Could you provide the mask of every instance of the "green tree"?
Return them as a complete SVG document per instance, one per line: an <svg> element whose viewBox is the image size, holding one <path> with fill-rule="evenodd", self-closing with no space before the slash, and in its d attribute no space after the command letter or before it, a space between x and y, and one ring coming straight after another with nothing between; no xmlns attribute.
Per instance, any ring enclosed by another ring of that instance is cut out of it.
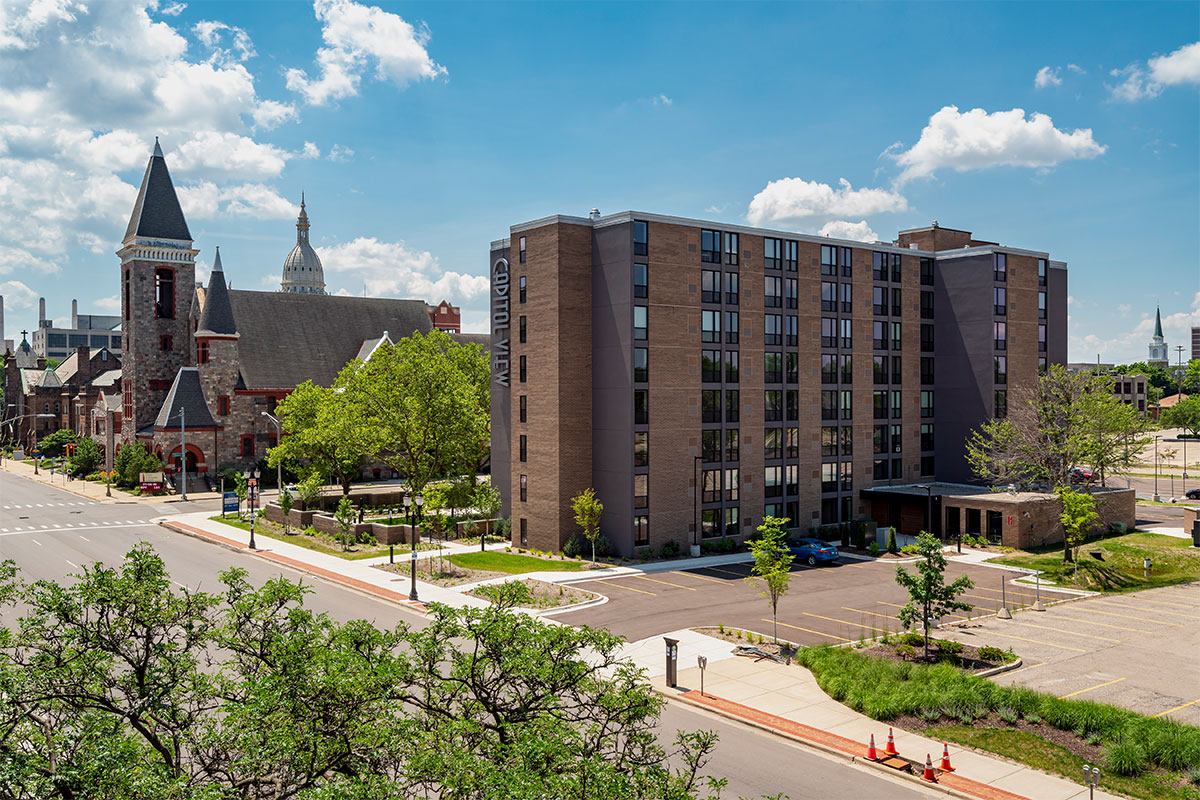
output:
<svg viewBox="0 0 1200 800"><path fill-rule="evenodd" d="M340 500L334 515L336 521L341 532L341 541L343 552L349 549L350 530L355 518L355 513L349 497L344 495Z"/></svg>
<svg viewBox="0 0 1200 800"><path fill-rule="evenodd" d="M141 473L146 472L156 472L162 470L162 463L156 455L150 452L139 442L130 442L120 447L114 461L114 471L118 474L118 484L127 487L134 487L138 485Z"/></svg>
<svg viewBox="0 0 1200 800"><path fill-rule="evenodd" d="M487 355L478 345L457 343L442 331L436 329L424 336L418 332L392 345L384 343L367 362L353 362L344 369L338 380L373 436L372 452L392 469L402 473L412 490L418 492L433 480L474 473L490 442L489 368Z"/></svg>
<svg viewBox="0 0 1200 800"><path fill-rule="evenodd" d="M490 480L478 484L475 488L472 504L483 520L495 520L500 511L502 506L502 497ZM485 550L486 536L481 533L480 539L481 551ZM493 534L498 532L494 526Z"/></svg>
<svg viewBox="0 0 1200 800"><path fill-rule="evenodd" d="M332 388L324 388L307 381L301 384L278 405L277 410L284 435L276 446L268 451L267 463L273 468L283 461L306 466L307 470L336 476L344 495L348 495L352 481L360 475L365 460L374 455L374 439L368 425L349 398L340 381Z"/></svg>
<svg viewBox="0 0 1200 800"><path fill-rule="evenodd" d="M1056 492L1062 504L1060 519L1064 529L1064 562L1076 560L1078 547L1085 541L1087 533L1099 519L1099 515L1096 511L1096 500L1092 494L1073 490L1069 487L1060 487Z"/></svg>
<svg viewBox="0 0 1200 800"><path fill-rule="evenodd" d="M66 445L74 443L78 440L74 431L70 429L60 429L40 439L38 443L39 448L44 456L56 457L61 456L65 451Z"/></svg>
<svg viewBox="0 0 1200 800"><path fill-rule="evenodd" d="M775 517L769 515L757 529L760 536L748 543L754 559L750 574L745 580L752 582L761 581L763 589L760 595L767 598L771 606L773 627L773 639L777 643L777 611L778 601L789 591L791 574L790 570L794 557L788 546L786 527L788 520Z"/></svg>
<svg viewBox="0 0 1200 800"><path fill-rule="evenodd" d="M595 567L595 544L600 532L600 521L604 506L596 497L594 489L588 488L572 499L572 506L575 521L580 527L586 539L591 543L592 556L591 563Z"/></svg>
<svg viewBox="0 0 1200 800"><path fill-rule="evenodd" d="M1200 393L1189 397L1164 410L1159 418L1164 428L1180 428L1194 435L1200 436ZM1193 364L1200 364L1200 361L1194 361Z"/></svg>
<svg viewBox="0 0 1200 800"><path fill-rule="evenodd" d="M311 510L311 505L315 499L319 497L323 488L323 483L320 472L316 470L311 470L309 474L302 479L296 486L297 498L303 506L303 510Z"/></svg>
<svg viewBox="0 0 1200 800"><path fill-rule="evenodd" d="M278 501L278 505L283 513L284 521L285 535L289 533L290 521L289 516L294 504L291 491L285 486L281 488Z"/></svg>
<svg viewBox="0 0 1200 800"><path fill-rule="evenodd" d="M1183 378L1183 392L1190 395L1200 393L1200 359L1192 359L1186 365Z"/></svg>
<svg viewBox="0 0 1200 800"><path fill-rule="evenodd" d="M76 444L74 454L70 460L70 464L75 474L81 476L85 476L97 470L103 462L103 455L100 448L92 438L82 438Z"/></svg>
<svg viewBox="0 0 1200 800"><path fill-rule="evenodd" d="M898 614L899 620L908 628L920 621L925 641L925 657L929 658L929 640L932 624L947 614L957 610L970 611L972 606L956 598L975 585L968 575L962 575L947 586L944 579L945 568L947 563L941 541L934 535L922 531L915 542L918 549L915 574L911 574L902 566L896 567L896 582L908 592L908 601Z"/></svg>

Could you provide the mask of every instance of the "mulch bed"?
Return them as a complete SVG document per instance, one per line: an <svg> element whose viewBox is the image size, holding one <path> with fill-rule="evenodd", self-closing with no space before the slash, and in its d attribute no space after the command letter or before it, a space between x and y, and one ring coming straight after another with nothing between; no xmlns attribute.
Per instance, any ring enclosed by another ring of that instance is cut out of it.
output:
<svg viewBox="0 0 1200 800"><path fill-rule="evenodd" d="M976 720L970 726L977 728L1007 728L1030 733L1060 746L1092 763L1102 763L1101 746L1091 744L1071 732L1058 729L1044 723L1035 724L1022 719L1013 724L1006 723L993 713ZM910 732L922 733L929 728L966 725L961 720L944 718L938 721L930 722L916 716L902 715L891 721L894 726Z"/></svg>
<svg viewBox="0 0 1200 800"><path fill-rule="evenodd" d="M506 576L510 573L494 571L477 570L456 566L447 559L442 560L440 572L438 568L438 559L426 558L418 562L417 578L421 581L447 587L483 581ZM396 573L403 577L411 576L411 564L397 562L396 564L386 564L376 565L377 569Z"/></svg>
<svg viewBox="0 0 1200 800"><path fill-rule="evenodd" d="M563 608L592 600L599 596L593 593L567 586L527 578L521 580L529 590L532 598L530 603L521 605L522 608L540 609ZM477 597L483 597L475 590L469 590L466 594Z"/></svg>
<svg viewBox="0 0 1200 800"><path fill-rule="evenodd" d="M719 627L695 627L693 631L727 641L734 645L753 646L767 653L786 659L792 659L799 648L794 644L781 640L777 643L772 641L770 636L740 629L726 627L723 634ZM754 633L755 641L750 641L747 636L748 633Z"/></svg>
<svg viewBox="0 0 1200 800"><path fill-rule="evenodd" d="M911 658L906 658L896 654L895 649L896 645L875 644L857 651L866 655L898 662L907 661L920 664L933 664L942 663L938 656L938 650L935 642L930 645L930 657L926 660L923 646L914 646L915 656ZM995 668L1013 661L993 661L982 659L979 655L978 648L970 645L964 645L962 651L958 656L958 663L954 665L965 671L972 672Z"/></svg>

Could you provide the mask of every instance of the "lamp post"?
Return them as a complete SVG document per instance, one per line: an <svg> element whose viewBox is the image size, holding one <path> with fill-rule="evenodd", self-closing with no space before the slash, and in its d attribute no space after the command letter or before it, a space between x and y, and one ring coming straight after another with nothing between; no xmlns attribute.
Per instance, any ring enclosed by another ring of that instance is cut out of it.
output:
<svg viewBox="0 0 1200 800"><path fill-rule="evenodd" d="M249 549L256 550L255 531L255 501L258 488L257 484L259 473L256 468L247 470L243 473L247 480L247 497L250 513L250 534Z"/></svg>
<svg viewBox="0 0 1200 800"><path fill-rule="evenodd" d="M418 549L417 544L417 525L422 517L423 496L419 493L412 497L406 493L404 499L404 506L406 515L409 521L410 530L411 566L411 588L409 597L410 601L419 602L416 582Z"/></svg>
<svg viewBox="0 0 1200 800"><path fill-rule="evenodd" d="M277 430L277 444L282 443L282 428L279 419L264 410L261 414L269 419L273 423ZM282 459L277 460L277 494L281 496L283 487L282 480Z"/></svg>
<svg viewBox="0 0 1200 800"><path fill-rule="evenodd" d="M1160 498L1158 484L1159 462L1158 444L1161 437L1157 435L1154 437L1155 443L1155 475L1154 494L1153 498L1154 502L1159 502Z"/></svg>

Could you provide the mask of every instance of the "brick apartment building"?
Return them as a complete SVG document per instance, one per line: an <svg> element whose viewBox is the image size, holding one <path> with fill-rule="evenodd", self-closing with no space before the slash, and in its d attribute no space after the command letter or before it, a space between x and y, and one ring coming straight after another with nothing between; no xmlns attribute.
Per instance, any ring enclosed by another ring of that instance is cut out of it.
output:
<svg viewBox="0 0 1200 800"><path fill-rule="evenodd" d="M702 538L749 535L766 514L788 518L802 532L818 524L870 518L872 503L861 494L872 487L971 480L962 445L971 428L1006 410L1008 390L1066 356L1066 265L1038 252L976 240L971 233L937 226L901 231L895 244L871 244L635 212L601 216L595 211L588 218L556 216L512 226L509 237L491 244L492 469L517 541L555 551L576 529L569 501L581 490L593 486L605 507L601 529L620 554L676 541L685 552Z"/></svg>

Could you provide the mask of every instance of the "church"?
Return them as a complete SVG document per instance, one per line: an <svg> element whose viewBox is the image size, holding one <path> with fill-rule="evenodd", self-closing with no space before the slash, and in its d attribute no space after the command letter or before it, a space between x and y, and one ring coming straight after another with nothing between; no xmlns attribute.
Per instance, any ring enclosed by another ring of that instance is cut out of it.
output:
<svg viewBox="0 0 1200 800"><path fill-rule="evenodd" d="M486 345L487 335L457 334L458 309L445 302L433 307L420 300L332 296L326 291L321 260L309 242L310 225L303 199L297 225L297 242L284 261L280 292L231 290L218 247L207 287L195 282L195 259L198 255L160 147L156 141L119 251L123 332L120 395L107 402L109 420L101 444L141 441L176 471L182 459L197 490L226 466L242 469L260 462L278 439L272 416L278 403L306 379L328 387L347 362L366 357L382 343L443 327L454 339Z"/></svg>

